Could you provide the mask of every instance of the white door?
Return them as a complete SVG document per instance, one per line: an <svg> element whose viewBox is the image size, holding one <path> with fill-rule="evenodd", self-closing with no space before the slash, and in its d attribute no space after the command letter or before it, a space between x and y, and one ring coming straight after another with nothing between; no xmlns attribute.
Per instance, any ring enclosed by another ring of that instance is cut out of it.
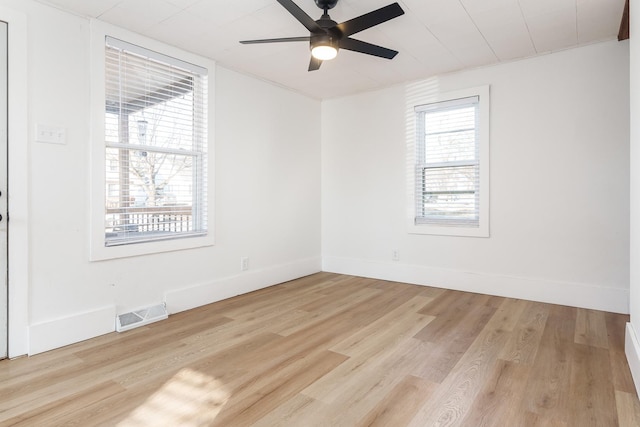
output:
<svg viewBox="0 0 640 427"><path fill-rule="evenodd" d="M7 149L8 145L7 134L8 125L7 121L8 113L8 96L7 92L8 82L8 77L7 73L8 65L8 60L7 23L0 21L0 359L7 358L8 338L8 294L7 271L8 252L7 227L7 191L8 187L7 182Z"/></svg>

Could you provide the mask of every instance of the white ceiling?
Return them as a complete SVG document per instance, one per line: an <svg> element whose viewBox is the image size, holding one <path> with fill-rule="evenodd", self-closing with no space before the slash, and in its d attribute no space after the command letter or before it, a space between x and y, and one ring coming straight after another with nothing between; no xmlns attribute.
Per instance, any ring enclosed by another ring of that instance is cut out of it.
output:
<svg viewBox="0 0 640 427"><path fill-rule="evenodd" d="M357 34L352 37L400 51L392 61L348 51L341 51L335 60L324 62L320 70L308 73L309 47L305 42L249 45L241 45L238 40L300 36L308 36L308 31L275 0L38 0L84 16L93 17L215 60L226 67L262 78L319 99L333 98L461 69L497 63L615 38L618 32L625 0L397 0L406 13L402 16ZM337 6L328 13L334 21L341 22L390 4L394 0L340 0ZM315 20L323 13L312 0L293 0Z"/></svg>

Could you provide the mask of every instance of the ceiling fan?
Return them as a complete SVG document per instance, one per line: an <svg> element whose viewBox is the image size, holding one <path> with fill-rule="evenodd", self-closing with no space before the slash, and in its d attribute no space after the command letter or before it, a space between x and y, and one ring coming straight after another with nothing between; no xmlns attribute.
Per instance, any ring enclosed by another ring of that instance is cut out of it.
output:
<svg viewBox="0 0 640 427"><path fill-rule="evenodd" d="M291 0L277 0L281 5L309 30L310 36L239 41L244 44L291 42L305 41L309 42L312 55L308 71L318 70L324 60L334 59L340 48L388 59L393 59L399 52L352 38L351 35L380 24L404 14L403 10L397 2L339 24L332 20L327 11L336 6L339 0L314 0L316 4L324 12L320 20L314 20Z"/></svg>

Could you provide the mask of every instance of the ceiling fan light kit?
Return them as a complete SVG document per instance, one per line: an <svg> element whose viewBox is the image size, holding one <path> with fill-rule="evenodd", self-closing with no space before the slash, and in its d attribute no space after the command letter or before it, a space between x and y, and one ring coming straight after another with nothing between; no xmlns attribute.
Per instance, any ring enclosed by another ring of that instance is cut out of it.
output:
<svg viewBox="0 0 640 427"><path fill-rule="evenodd" d="M334 59L337 55L337 49L332 46L322 45L318 45L311 49L311 53L316 59L323 60L329 60Z"/></svg>
<svg viewBox="0 0 640 427"><path fill-rule="evenodd" d="M314 37L310 40L310 45L311 53L313 57L319 60L329 60L334 59L337 55L339 47L337 42L334 38L329 35L322 35Z"/></svg>
<svg viewBox="0 0 640 427"><path fill-rule="evenodd" d="M309 41L312 58L309 65L308 71L313 71L319 69L323 61L335 58L340 48L387 59L392 59L397 55L397 51L389 49L352 38L351 35L380 24L404 14L403 10L397 2L339 24L332 20L327 11L336 6L338 0L314 0L317 6L324 11L320 19L314 20L291 0L276 0L310 32L309 36L239 41L243 44L252 44Z"/></svg>

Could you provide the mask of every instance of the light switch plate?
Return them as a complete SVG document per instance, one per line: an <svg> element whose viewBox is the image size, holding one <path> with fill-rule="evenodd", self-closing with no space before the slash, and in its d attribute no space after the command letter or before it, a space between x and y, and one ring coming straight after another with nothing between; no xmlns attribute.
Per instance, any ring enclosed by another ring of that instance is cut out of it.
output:
<svg viewBox="0 0 640 427"><path fill-rule="evenodd" d="M58 126L38 124L36 127L36 134L35 141L43 143L62 144L66 144L66 130L64 127Z"/></svg>

